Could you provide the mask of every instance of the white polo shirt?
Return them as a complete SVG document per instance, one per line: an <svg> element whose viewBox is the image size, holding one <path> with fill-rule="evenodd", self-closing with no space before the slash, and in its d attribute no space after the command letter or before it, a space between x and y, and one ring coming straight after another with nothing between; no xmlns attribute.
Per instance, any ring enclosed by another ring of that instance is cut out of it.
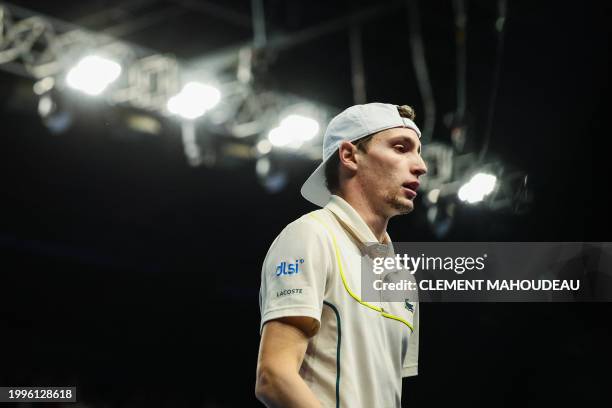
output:
<svg viewBox="0 0 612 408"><path fill-rule="evenodd" d="M288 316L310 316L320 322L320 331L309 340L300 375L325 407L401 407L402 377L416 375L418 364L418 303L374 302L360 303L362 254L366 253L370 256L393 256L393 246L387 233L383 244L365 245L379 242L360 215L341 197L333 195L329 203L323 208L304 215L287 226L273 242L264 260L260 292L261 330L267 321Z"/></svg>

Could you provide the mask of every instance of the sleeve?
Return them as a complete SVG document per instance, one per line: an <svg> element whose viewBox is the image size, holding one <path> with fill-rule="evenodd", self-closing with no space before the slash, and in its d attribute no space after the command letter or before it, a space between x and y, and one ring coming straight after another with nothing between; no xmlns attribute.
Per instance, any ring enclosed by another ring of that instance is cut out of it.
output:
<svg viewBox="0 0 612 408"><path fill-rule="evenodd" d="M408 347L402 367L402 377L418 376L418 363L419 341L419 331L420 323L419 321L420 307L419 303L415 303L415 313L413 323L414 330L411 334L408 341Z"/></svg>
<svg viewBox="0 0 612 408"><path fill-rule="evenodd" d="M319 226L305 219L299 219L286 227L274 241L269 249L262 266L259 298L261 317L260 334L266 321L282 317L295 316L309 316L320 322L326 283L330 267L330 250L327 242L328 238Z"/></svg>

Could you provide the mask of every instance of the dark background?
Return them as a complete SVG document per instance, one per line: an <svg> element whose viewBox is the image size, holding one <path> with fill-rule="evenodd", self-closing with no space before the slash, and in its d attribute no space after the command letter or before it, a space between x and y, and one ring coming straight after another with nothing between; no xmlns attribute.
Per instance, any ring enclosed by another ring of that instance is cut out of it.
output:
<svg viewBox="0 0 612 408"><path fill-rule="evenodd" d="M314 164L295 162L290 183L281 193L269 194L258 183L252 162L217 168L189 167L184 157L178 127L169 121L162 136L138 135L121 130L111 109L102 106L82 115L66 134L51 135L36 114L36 99L18 98L33 81L2 72L0 76L0 255L0 331L4 344L0 360L0 385L77 385L79 400L94 406L255 406L254 385L259 333L258 292L261 263L271 242L287 223L314 208L299 196L299 188ZM609 78L608 47L610 8L597 3L521 2L509 3L505 48L490 151L529 172L536 198L530 213L519 217L461 209L448 241L610 241L607 158ZM549 406L553 401L584 406L610 405L610 303L533 304L422 304L420 375L404 382L404 406L417 407L485 403L495 406ZM346 31L280 53L268 73L275 86L341 109L352 104ZM423 110L410 59L405 12L380 17L364 25L364 39L368 100L414 105L418 116ZM126 40L189 59L221 46L250 38L250 31L229 27L201 14L187 13L127 36ZM440 116L455 109L455 61L451 2L420 2L423 36L439 114L434 140L448 140L448 131ZM473 120L473 143L480 143L487 113L495 49L495 2L470 1L468 31L468 112ZM365 7L374 2L297 2L265 1L270 32L290 32ZM110 2L22 2L18 4L71 22ZM432 241L421 205L412 215L392 220L389 231L395 241ZM250 2L218 2L248 15ZM153 2L150 7L162 7L170 2Z"/></svg>

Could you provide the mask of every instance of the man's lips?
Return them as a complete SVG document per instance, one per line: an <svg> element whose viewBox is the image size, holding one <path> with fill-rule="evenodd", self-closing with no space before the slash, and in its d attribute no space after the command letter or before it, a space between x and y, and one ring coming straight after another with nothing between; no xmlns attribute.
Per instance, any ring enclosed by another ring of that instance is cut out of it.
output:
<svg viewBox="0 0 612 408"><path fill-rule="evenodd" d="M413 190L404 186L402 188L406 196L410 199L414 199L417 195L417 193Z"/></svg>
<svg viewBox="0 0 612 408"><path fill-rule="evenodd" d="M419 181L414 181L416 182L403 183L402 187L405 193L408 198L413 199L417 196L417 192L416 192L419 186Z"/></svg>

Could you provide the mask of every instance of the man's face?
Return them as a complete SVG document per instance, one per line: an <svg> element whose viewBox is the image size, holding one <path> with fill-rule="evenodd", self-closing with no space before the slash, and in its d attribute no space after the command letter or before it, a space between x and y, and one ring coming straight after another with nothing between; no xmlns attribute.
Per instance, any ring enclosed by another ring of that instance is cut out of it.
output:
<svg viewBox="0 0 612 408"><path fill-rule="evenodd" d="M416 132L407 128L392 128L380 132L374 135L366 147L367 152L358 151L356 158L358 166L356 175L359 183L377 211L389 217L410 212L414 209L414 199L419 185L418 178L427 172L427 168L421 156L421 145Z"/></svg>

